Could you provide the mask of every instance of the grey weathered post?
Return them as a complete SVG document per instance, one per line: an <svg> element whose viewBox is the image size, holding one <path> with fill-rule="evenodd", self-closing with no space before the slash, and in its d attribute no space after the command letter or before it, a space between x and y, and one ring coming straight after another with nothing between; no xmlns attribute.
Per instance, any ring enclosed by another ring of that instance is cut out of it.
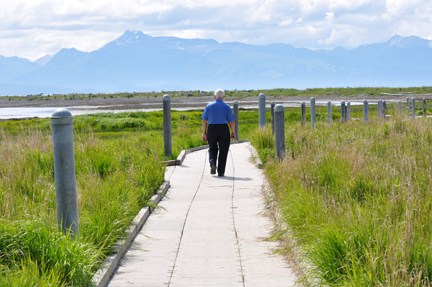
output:
<svg viewBox="0 0 432 287"><path fill-rule="evenodd" d="M66 233L70 232L71 237L77 239L79 235L78 208L76 186L76 176L74 152L73 133L73 117L69 110L65 109L57 109L51 116L53 146L55 185L56 195L57 216L58 226L60 230Z"/></svg>
<svg viewBox="0 0 432 287"><path fill-rule="evenodd" d="M363 104L364 120L367 125L369 121L369 116L368 101L366 100L364 100Z"/></svg>
<svg viewBox="0 0 432 287"><path fill-rule="evenodd" d="M262 93L260 93L258 99L259 97L259 127L261 128L265 128L266 126L266 110L265 95Z"/></svg>
<svg viewBox="0 0 432 287"><path fill-rule="evenodd" d="M347 120L350 120L351 119L350 110L350 102L348 102L347 105Z"/></svg>
<svg viewBox="0 0 432 287"><path fill-rule="evenodd" d="M272 133L274 133L274 113L275 101L272 101L271 104L271 121Z"/></svg>
<svg viewBox="0 0 432 287"><path fill-rule="evenodd" d="M382 104L382 100L379 100L378 103L378 118L381 119L382 119L382 106L383 108Z"/></svg>
<svg viewBox="0 0 432 287"><path fill-rule="evenodd" d="M415 119L415 99L413 96L412 101L412 118Z"/></svg>
<svg viewBox="0 0 432 287"><path fill-rule="evenodd" d="M345 107L345 101L342 101L341 104L341 120L342 124L345 123L346 116L345 115L346 110Z"/></svg>
<svg viewBox="0 0 432 287"><path fill-rule="evenodd" d="M384 100L382 103L382 114L383 120L386 120L386 113L387 109L386 105L386 101Z"/></svg>
<svg viewBox="0 0 432 287"><path fill-rule="evenodd" d="M327 104L327 113L328 123L330 126L332 122L331 111L331 102L330 100Z"/></svg>
<svg viewBox="0 0 432 287"><path fill-rule="evenodd" d="M238 102L236 99L233 103L234 114L235 122L235 134L236 140L239 140L239 115Z"/></svg>
<svg viewBox="0 0 432 287"><path fill-rule="evenodd" d="M407 104L407 116L409 119L410 113L410 102L408 97L406 98Z"/></svg>
<svg viewBox="0 0 432 287"><path fill-rule="evenodd" d="M399 99L398 104L398 111L399 117L402 117L402 113L401 102Z"/></svg>
<svg viewBox="0 0 432 287"><path fill-rule="evenodd" d="M423 114L426 118L426 100L427 99L423 98Z"/></svg>
<svg viewBox="0 0 432 287"><path fill-rule="evenodd" d="M284 107L281 105L276 105L274 110L275 114L275 157L282 161L285 155L285 138L284 117Z"/></svg>
<svg viewBox="0 0 432 287"><path fill-rule="evenodd" d="M347 105L345 105L345 122L347 122Z"/></svg>
<svg viewBox="0 0 432 287"><path fill-rule="evenodd" d="M311 127L314 128L316 124L316 116L315 103L315 99L313 96L310 100L311 119Z"/></svg>
<svg viewBox="0 0 432 287"><path fill-rule="evenodd" d="M163 114L164 136L164 144L165 156L167 157L171 157L172 155L172 141L171 120L171 100L170 96L166 94L166 95L163 96Z"/></svg>
<svg viewBox="0 0 432 287"><path fill-rule="evenodd" d="M301 105L301 114L302 112L301 116L302 124L304 127L306 123L306 109L305 102L302 102Z"/></svg>

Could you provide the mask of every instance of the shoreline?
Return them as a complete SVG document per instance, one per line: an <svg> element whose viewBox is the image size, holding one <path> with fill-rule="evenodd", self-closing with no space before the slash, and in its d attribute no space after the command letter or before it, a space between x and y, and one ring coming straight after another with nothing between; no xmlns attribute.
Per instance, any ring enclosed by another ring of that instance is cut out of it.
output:
<svg viewBox="0 0 432 287"><path fill-rule="evenodd" d="M149 111L162 110L163 106L162 97L140 97L138 96L129 98L125 97L105 98L99 97L95 98L73 99L5 99L0 96L0 122L8 120L19 120L41 118L45 118L50 116L39 116L44 114L43 113L35 111L20 115L2 115L2 111L17 109L40 109L51 110L57 108L68 108L77 115L82 114L111 112L144 111ZM380 100L385 100L389 102L396 102L401 100L403 104L406 103L407 95L388 95L370 96L362 94L357 96L315 96L317 106L325 105L329 101L335 102L334 106L339 106L341 101L348 101L358 105L367 100L373 104ZM206 105L214 100L213 96L190 97L185 96L181 97L171 97L171 108L174 110L189 110L204 109ZM275 101L276 104L281 104L287 107L300 107L303 100L307 106L311 97L307 96L266 96L266 106L270 106L271 101ZM251 96L249 97L226 97L224 101L231 105L234 100L238 100L239 108L249 109L258 108L258 96ZM417 101L424 99L432 100L432 94L410 95L410 99L414 97Z"/></svg>
<svg viewBox="0 0 432 287"><path fill-rule="evenodd" d="M143 105L148 105L150 108L162 106L162 97L147 97L137 96L129 98L125 97L105 97L70 99L28 99L24 98L20 99L10 99L0 96L0 108L27 107L72 107L105 108L111 107L112 109L116 107L124 109L141 107ZM335 95L315 96L315 99L321 101L362 101L366 99L375 101L380 100L384 100L395 101L413 97L417 100L424 98L431 100L432 94L402 95L368 95L362 94L355 96L343 96ZM171 103L175 105L181 105L200 106L213 101L213 96L190 97L184 96L179 97L175 96L171 98ZM311 97L307 96L266 96L266 101L275 101L290 102L309 101ZM224 101L232 101L237 100L240 104L243 102L258 102L258 96L248 96L246 97L226 97Z"/></svg>

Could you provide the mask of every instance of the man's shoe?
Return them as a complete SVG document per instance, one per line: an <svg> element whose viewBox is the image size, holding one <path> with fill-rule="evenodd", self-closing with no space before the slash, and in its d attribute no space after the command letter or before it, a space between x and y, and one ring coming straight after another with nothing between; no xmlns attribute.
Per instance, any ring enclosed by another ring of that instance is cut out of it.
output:
<svg viewBox="0 0 432 287"><path fill-rule="evenodd" d="M211 167L211 174L216 174L216 167L217 166L213 165Z"/></svg>
<svg viewBox="0 0 432 287"><path fill-rule="evenodd" d="M224 177L224 174L218 174L219 177Z"/></svg>

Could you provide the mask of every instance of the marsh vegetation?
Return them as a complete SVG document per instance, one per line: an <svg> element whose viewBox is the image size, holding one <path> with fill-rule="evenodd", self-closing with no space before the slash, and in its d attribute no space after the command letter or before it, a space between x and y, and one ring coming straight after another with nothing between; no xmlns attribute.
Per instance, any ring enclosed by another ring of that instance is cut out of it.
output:
<svg viewBox="0 0 432 287"><path fill-rule="evenodd" d="M286 160L280 162L274 159L274 138L269 124L266 130L258 130L258 111L240 110L240 139L250 138L264 164L264 170L269 182L269 201L279 215L280 227L273 236L286 241L286 252L297 248L301 250L299 257L305 264L305 278L328 286L429 286L432 275L432 256L430 227L432 223L431 167L432 157L432 129L429 118L410 120L399 118L395 106L390 106L386 123L373 116L367 126L362 120L362 107L352 107L352 120L342 125L338 108L333 109L333 125L326 125L326 109L317 107L317 127L313 129L301 126L301 114L299 108L285 108ZM160 162L166 159L163 152L162 112L84 115L74 118L74 132L80 226L80 241L72 241L57 230L50 120L12 121L0 123L0 286L45 286L88 285L101 260L110 253L115 242L122 236L139 209L148 204L148 200L163 181L165 167ZM173 159L181 150L201 145L201 111L173 112ZM270 112L266 121L270 123ZM371 115L375 112L371 106Z"/></svg>
<svg viewBox="0 0 432 287"><path fill-rule="evenodd" d="M285 238L287 245L284 251L289 252L299 247L305 273L305 279L327 286L430 286L432 277L432 256L430 227L432 223L432 130L429 119L406 120L396 117L385 122L374 118L368 126L361 121L350 121L344 125L337 123L330 126L320 120L315 129L301 127L300 123L288 125L286 132L286 160L282 162L274 159L274 138L269 130L256 131L251 138L265 164L265 173L269 181L270 195L269 201L274 205L282 224L278 232L274 234L275 238Z"/></svg>
<svg viewBox="0 0 432 287"><path fill-rule="evenodd" d="M73 241L57 232L57 225L51 129L50 119L41 119L22 121L9 121L0 123L0 286L60 286L64 285L87 286L100 263L111 251L114 245L123 235L125 230L141 208L147 205L149 199L163 182L165 167L161 162L168 159L163 155L163 112L116 113L76 116L74 120L74 138L80 233L79 241ZM173 111L173 158L177 157L181 150L202 145L200 111L178 112ZM244 111L243 116L241 134L256 126L255 118L257 113Z"/></svg>

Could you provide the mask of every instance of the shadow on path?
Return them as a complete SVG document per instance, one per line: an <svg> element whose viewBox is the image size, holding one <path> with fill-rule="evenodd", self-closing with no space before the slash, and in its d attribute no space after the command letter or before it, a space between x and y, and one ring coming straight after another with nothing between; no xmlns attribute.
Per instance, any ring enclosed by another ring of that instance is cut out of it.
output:
<svg viewBox="0 0 432 287"><path fill-rule="evenodd" d="M250 181L254 179L247 177L240 177L226 176L220 177L216 176L212 176L222 180L228 180L233 181L231 180L246 181Z"/></svg>

